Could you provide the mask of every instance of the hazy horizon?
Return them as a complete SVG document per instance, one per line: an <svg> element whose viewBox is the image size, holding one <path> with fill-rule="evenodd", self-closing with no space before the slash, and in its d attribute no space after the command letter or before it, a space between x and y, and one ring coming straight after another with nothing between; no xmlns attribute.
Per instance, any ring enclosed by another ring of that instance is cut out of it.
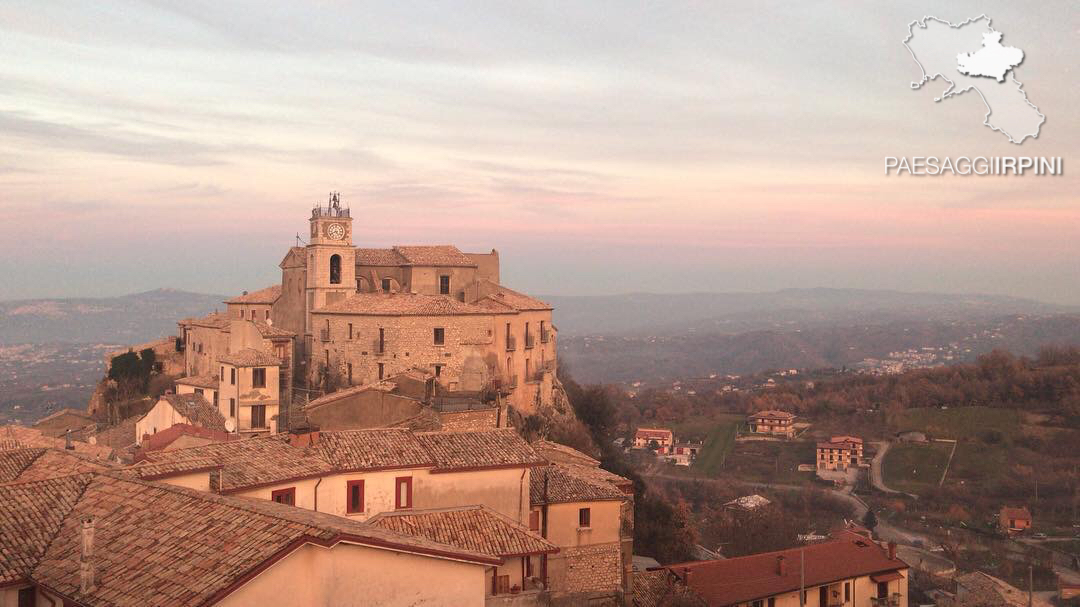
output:
<svg viewBox="0 0 1080 607"><path fill-rule="evenodd" d="M0 10L0 141L0 299L113 296L167 286L195 292L233 294L279 281L277 264L306 227L309 208L335 189L352 209L357 246L451 243L466 251L500 250L503 283L524 292L547 295L690 292L754 292L817 287L1010 296L1080 306L1080 189L1071 171L1080 140L1074 54L1067 52L1080 30L1080 11L1064 0L1033 7L1008 3L807 4L759 3L740 5L588 3L357 6L328 0L312 3L233 3L112 0L94 3L13 0ZM909 23L928 14L955 22L985 14L1026 57L1014 74L1046 120L1038 137L1018 146L981 124L985 111L977 94L933 102L947 86L938 81L910 90L920 71L903 45ZM885 177L884 156L1062 156L1064 177Z"/></svg>

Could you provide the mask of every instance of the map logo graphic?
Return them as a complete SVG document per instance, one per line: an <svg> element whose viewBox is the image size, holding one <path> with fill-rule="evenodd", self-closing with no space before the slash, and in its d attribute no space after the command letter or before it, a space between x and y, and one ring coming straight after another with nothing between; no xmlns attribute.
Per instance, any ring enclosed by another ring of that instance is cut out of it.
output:
<svg viewBox="0 0 1080 607"><path fill-rule="evenodd" d="M941 96L933 99L938 102L969 91L975 91L981 98L987 109L983 124L1005 135L1011 143L1020 144L1028 137L1036 138L1045 119L1036 106L1028 100L1023 84L1016 79L1014 69L1024 61L1024 53L1021 49L1003 44L1004 34L991 28L991 19L984 15L956 24L930 16L911 22L908 27L908 35L903 42L922 72L922 78L910 84L913 89L922 88L924 84L940 78L948 84Z"/></svg>

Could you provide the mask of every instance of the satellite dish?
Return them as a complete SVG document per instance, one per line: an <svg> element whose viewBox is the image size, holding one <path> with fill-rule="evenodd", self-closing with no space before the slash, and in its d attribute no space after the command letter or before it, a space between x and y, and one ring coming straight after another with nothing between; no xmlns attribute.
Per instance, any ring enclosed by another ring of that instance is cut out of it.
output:
<svg viewBox="0 0 1080 607"><path fill-rule="evenodd" d="M225 427L228 432L234 432L236 427L235 421L232 419L227 419L225 422Z"/></svg>
<svg viewBox="0 0 1080 607"><path fill-rule="evenodd" d="M88 439L88 441L91 445L95 445L97 444L97 440L96 436L91 435Z"/></svg>

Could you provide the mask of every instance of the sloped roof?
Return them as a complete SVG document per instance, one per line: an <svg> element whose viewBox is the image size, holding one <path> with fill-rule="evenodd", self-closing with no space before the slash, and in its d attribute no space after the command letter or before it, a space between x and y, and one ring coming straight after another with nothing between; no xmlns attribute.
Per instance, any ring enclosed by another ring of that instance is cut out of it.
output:
<svg viewBox="0 0 1080 607"><path fill-rule="evenodd" d="M380 513L368 521L379 527L405 534L422 537L468 550L505 558L533 554L545 554L558 552L559 548L512 519L481 505L431 510Z"/></svg>
<svg viewBox="0 0 1080 607"><path fill-rule="evenodd" d="M754 413L749 417L756 418L765 419L788 420L793 419L797 416L789 412L777 410L763 410Z"/></svg>
<svg viewBox="0 0 1080 607"><path fill-rule="evenodd" d="M371 266L380 266L391 267L404 265L408 262L403 256L394 249L380 248L356 248L356 261L358 265Z"/></svg>
<svg viewBox="0 0 1080 607"><path fill-rule="evenodd" d="M234 353L219 357L218 362L240 367L279 366L282 364L278 358L270 353L252 348L244 348Z"/></svg>
<svg viewBox="0 0 1080 607"><path fill-rule="evenodd" d="M177 379L175 383L185 385L201 388L214 389L218 389L220 381L216 375L200 375L196 376L190 376Z"/></svg>
<svg viewBox="0 0 1080 607"><path fill-rule="evenodd" d="M8 448L41 447L62 449L66 448L66 439L46 436L38 429L17 425L0 426L0 443ZM106 460L113 457L114 450L108 446L96 445L72 439L71 443L76 453L86 455L99 460Z"/></svg>
<svg viewBox="0 0 1080 607"><path fill-rule="evenodd" d="M355 293L344 299L327 305L314 311L316 313L329 313L386 316L443 316L466 315L489 315L491 311L476 305L463 303L448 296L405 293L383 293Z"/></svg>
<svg viewBox="0 0 1080 607"><path fill-rule="evenodd" d="M599 469L586 466L558 463L533 469L530 478L530 500L532 505L593 501L624 500L628 495L616 487L614 479L618 479L622 482L629 484L629 480Z"/></svg>
<svg viewBox="0 0 1080 607"><path fill-rule="evenodd" d="M890 559L886 550L872 541L852 533L842 532L836 539L791 549L720 560L692 562L670 565L665 568L682 578L686 569L690 571L688 587L712 605L731 605L749 602L782 593L797 591L800 587L800 551L805 553L805 587L813 587L855 577L907 569L908 565L899 559ZM778 557L784 557L785 575L778 574Z"/></svg>
<svg viewBox="0 0 1080 607"><path fill-rule="evenodd" d="M78 473L99 471L109 469L108 465L84 455L80 455L72 451L49 448L24 448L0 452L0 483L27 482L59 477Z"/></svg>
<svg viewBox="0 0 1080 607"><path fill-rule="evenodd" d="M478 302L482 305L486 302L492 302L500 306L504 306L513 310L518 311L552 310L554 308L549 304L540 300L498 284L486 279L480 281L494 287L494 292L484 297Z"/></svg>
<svg viewBox="0 0 1080 607"><path fill-rule="evenodd" d="M226 300L225 303L230 304L274 304L281 295L282 289L281 284L276 284L259 290L243 294Z"/></svg>
<svg viewBox="0 0 1080 607"><path fill-rule="evenodd" d="M1017 588L1000 579L982 572L976 571L956 577L958 593L959 605L977 605L981 607L1026 607L1028 603L1028 593ZM1040 607L1049 607L1052 603L1036 596L1033 600L1032 605Z"/></svg>
<svg viewBox="0 0 1080 607"><path fill-rule="evenodd" d="M265 338L295 337L297 333L270 324L261 320L256 320L254 323L256 327L260 332L261 336Z"/></svg>
<svg viewBox="0 0 1080 607"><path fill-rule="evenodd" d="M1025 507L1012 507L1006 506L1001 509L1001 515L1007 518L1014 519L1022 519L1031 520L1032 516L1029 510Z"/></svg>
<svg viewBox="0 0 1080 607"><path fill-rule="evenodd" d="M262 436L167 451L156 451L145 454L145 460L152 463L173 465L179 471L203 468L209 460L222 466L221 491L226 492L247 489L296 479L311 478L332 473L333 466L316 455L292 446L282 436Z"/></svg>
<svg viewBox="0 0 1080 607"><path fill-rule="evenodd" d="M477 264L453 245L422 245L418 246L396 246L392 249L405 259L405 265L424 266L448 266L475 267Z"/></svg>
<svg viewBox="0 0 1080 607"><path fill-rule="evenodd" d="M675 605L682 607L707 607L706 603L698 596L681 584L674 584L668 579L671 574L665 569L645 571L634 571L633 576L633 607L671 607Z"/></svg>
<svg viewBox="0 0 1080 607"><path fill-rule="evenodd" d="M223 330L228 330L230 325L231 320L226 314L215 312L202 317L194 318L186 318L181 320L179 324L205 327Z"/></svg>
<svg viewBox="0 0 1080 607"><path fill-rule="evenodd" d="M181 415L186 418L193 424L216 430L225 431L225 419L218 409L199 394L191 393L187 394L167 394L160 397L165 400Z"/></svg>
<svg viewBox="0 0 1080 607"><path fill-rule="evenodd" d="M600 463L599 461L585 453L562 444L547 440L538 440L532 443L533 448L539 453L548 461L552 463L558 463L575 464L599 467Z"/></svg>
<svg viewBox="0 0 1080 607"><path fill-rule="evenodd" d="M407 536L348 519L260 500L216 495L164 484L143 482L112 473L98 473L0 488L0 579L31 579L83 604L182 606L214 603L281 556L307 542L330 547L341 541L481 564L498 564L500 559L412 536ZM95 586L87 593L81 593L79 565L81 526L84 519L93 519Z"/></svg>
<svg viewBox="0 0 1080 607"><path fill-rule="evenodd" d="M352 430L320 433L315 449L318 454L340 471L349 471L434 466L435 461L429 452L413 433L406 429L381 429Z"/></svg>
<svg viewBox="0 0 1080 607"><path fill-rule="evenodd" d="M473 469L543 465L546 461L512 428L479 431L435 432L416 433L416 437L427 449L435 461L435 472L467 469Z"/></svg>
<svg viewBox="0 0 1080 607"><path fill-rule="evenodd" d="M0 485L0 586L29 578L33 570L62 525L90 479L90 475L79 475L19 484Z"/></svg>

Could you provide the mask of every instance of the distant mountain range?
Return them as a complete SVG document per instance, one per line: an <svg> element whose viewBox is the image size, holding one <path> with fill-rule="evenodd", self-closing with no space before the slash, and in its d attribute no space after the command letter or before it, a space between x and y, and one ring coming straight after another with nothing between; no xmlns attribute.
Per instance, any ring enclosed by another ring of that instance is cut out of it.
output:
<svg viewBox="0 0 1080 607"><path fill-rule="evenodd" d="M629 294L604 296L551 296L541 298L556 306L554 321L562 336L603 335L678 335L690 332L732 334L761 330L781 330L819 326L867 324L882 324L896 321L919 322L948 322L998 318L1010 315L1080 313L1080 306L1061 306L1027 299L990 295L963 295L872 290L813 288L750 293Z"/></svg>
<svg viewBox="0 0 1080 607"><path fill-rule="evenodd" d="M176 333L176 321L186 317L204 315L217 309L223 310L226 296L195 293L170 289L160 289L146 292L107 298L38 299L0 301L0 344L33 343L90 343L135 344Z"/></svg>

